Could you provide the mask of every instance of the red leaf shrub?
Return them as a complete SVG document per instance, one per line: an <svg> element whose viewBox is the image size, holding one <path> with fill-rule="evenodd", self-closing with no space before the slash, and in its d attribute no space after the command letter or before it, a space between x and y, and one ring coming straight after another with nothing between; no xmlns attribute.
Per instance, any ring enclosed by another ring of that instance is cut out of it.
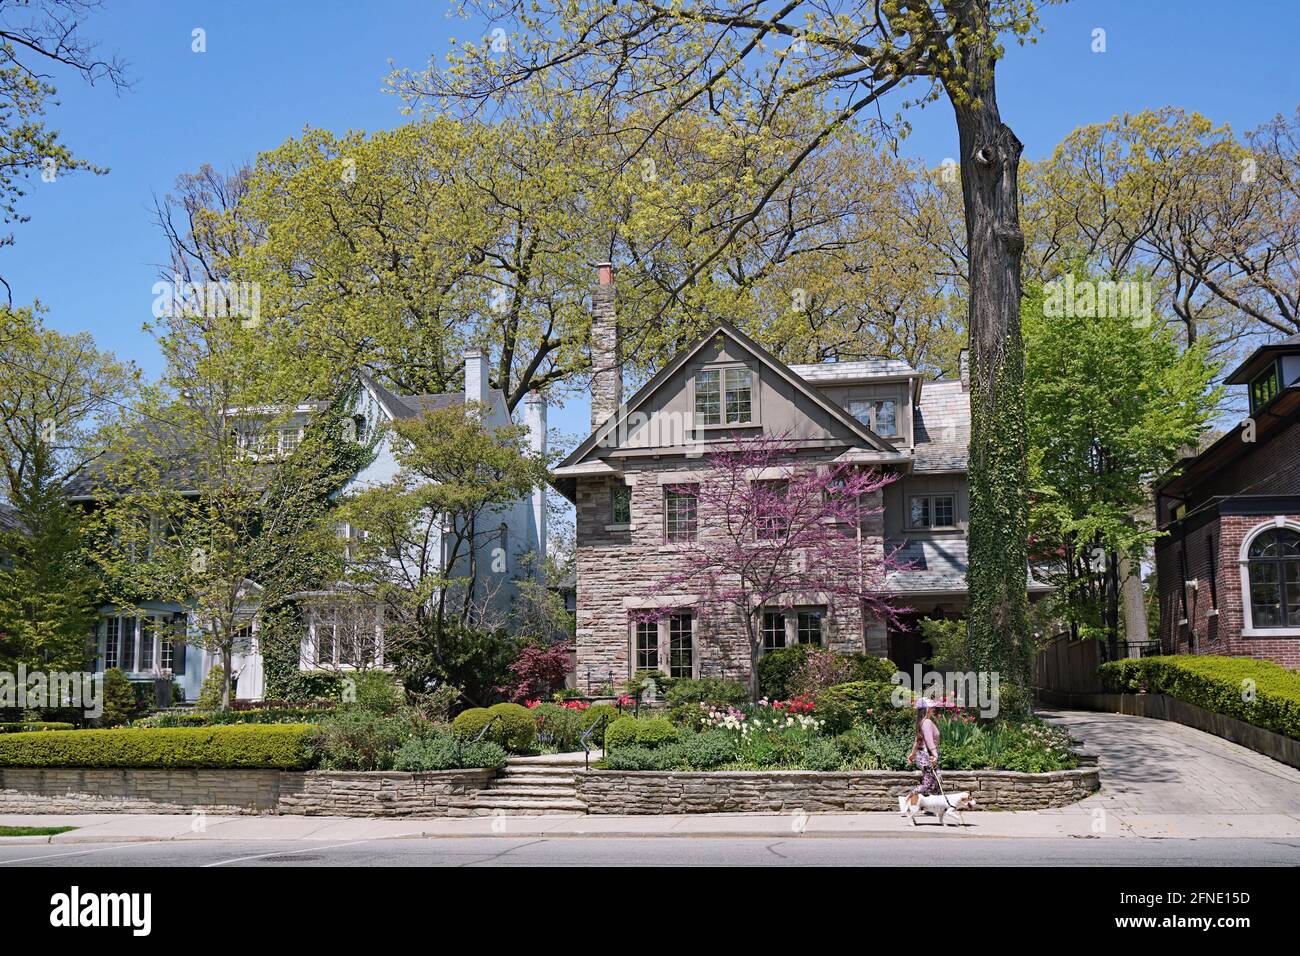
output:
<svg viewBox="0 0 1300 956"><path fill-rule="evenodd" d="M566 644L559 643L543 648L532 646L524 648L520 655L508 668L514 679L510 683L498 689L512 701L521 703L550 696L554 691L563 688L569 669L569 650Z"/></svg>

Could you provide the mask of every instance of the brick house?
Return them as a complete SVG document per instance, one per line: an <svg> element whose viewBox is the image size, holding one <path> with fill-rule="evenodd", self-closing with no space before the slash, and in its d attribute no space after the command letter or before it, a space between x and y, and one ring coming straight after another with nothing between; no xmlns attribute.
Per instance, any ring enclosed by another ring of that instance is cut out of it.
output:
<svg viewBox="0 0 1300 956"><path fill-rule="evenodd" d="M621 352L611 267L603 264L593 296L592 433L554 470L556 488L576 506L577 685L584 690L620 684L639 668L659 669L673 676L747 678L750 658L743 619L703 619L692 595L660 592L660 583L674 565L674 536L694 532L694 508L679 489L707 473L707 449L739 436L782 435L791 441L794 465L810 467L844 461L899 474L867 507L881 512L862 527L869 552L895 554L908 568L890 573L886 589L914 616L965 616L968 500L969 385L963 358L963 381L930 381L903 361L875 360L787 366L739 330L722 322L675 357L624 403L622 393ZM843 607L816 594L789 596L783 607L763 614L765 648L800 642L873 653L908 668L925 653L914 626L892 630L864 615L860 607ZM637 621L638 611L657 609L660 621Z"/></svg>
<svg viewBox="0 0 1300 956"><path fill-rule="evenodd" d="M1270 659L1289 668L1300 668L1300 334L1260 347L1224 380L1230 386L1248 386L1250 415L1197 456L1183 460L1156 488L1156 521L1167 534L1156 542L1155 555L1160 607L1159 639L1163 653L1198 653Z"/></svg>

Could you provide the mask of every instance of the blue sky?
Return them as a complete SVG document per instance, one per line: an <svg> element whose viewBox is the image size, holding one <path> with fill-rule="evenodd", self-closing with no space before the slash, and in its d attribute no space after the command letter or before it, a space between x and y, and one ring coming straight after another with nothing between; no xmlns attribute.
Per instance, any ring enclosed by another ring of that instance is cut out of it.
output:
<svg viewBox="0 0 1300 956"><path fill-rule="evenodd" d="M90 330L101 345L155 373L160 361L150 336L142 331L165 246L152 218L153 196L166 194L177 175L207 162L222 170L242 164L310 125L341 131L390 127L402 122L398 99L382 91L390 57L398 66L420 66L447 51L449 36L471 37L466 24L450 19L445 0L281 0L224 0L216 2L105 0L105 8L87 23L86 32L129 62L133 89L119 95L107 86L88 87L73 75L56 76L62 105L51 111L50 122L76 154L112 171L102 178L81 174L48 184L33 180L22 208L32 221L15 227L16 246L0 251L0 271L12 285L16 305L39 298L49 309L47 321L62 331ZM1179 105L1244 131L1300 103L1300 77L1292 49L1300 28L1300 2L1277 0L1080 0L1043 11L1044 34L1035 46L1011 49L998 77L1001 113L1036 159L1078 125L1161 105ZM901 150L935 164L957 152L951 109L941 100L912 115L915 130ZM577 433L588 415L581 396L552 418L552 425ZM207 53L191 52L191 30L206 30ZM1106 53L1091 52L1095 27L1106 30Z"/></svg>

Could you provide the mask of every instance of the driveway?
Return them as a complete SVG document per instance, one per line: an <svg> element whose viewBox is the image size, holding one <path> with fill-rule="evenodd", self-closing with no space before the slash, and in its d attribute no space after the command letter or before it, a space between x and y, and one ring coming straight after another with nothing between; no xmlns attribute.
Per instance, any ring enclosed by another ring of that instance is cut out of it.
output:
<svg viewBox="0 0 1300 956"><path fill-rule="evenodd" d="M1268 814L1300 815L1300 771L1219 737L1170 721L1100 712L1040 710L1041 717L1067 729L1086 749L1099 755L1102 791L1073 806L1078 809L1102 808L1119 812L1153 814Z"/></svg>

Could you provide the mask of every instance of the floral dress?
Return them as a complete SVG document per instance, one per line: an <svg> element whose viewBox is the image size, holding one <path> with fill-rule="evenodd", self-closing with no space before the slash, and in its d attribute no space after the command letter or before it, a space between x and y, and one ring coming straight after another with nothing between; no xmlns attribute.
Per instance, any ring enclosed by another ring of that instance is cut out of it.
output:
<svg viewBox="0 0 1300 956"><path fill-rule="evenodd" d="M917 753L916 762L922 773L921 784L908 792L912 794L929 795L939 793L940 789L935 767L939 750L939 735L937 726L928 718L923 721L921 731L924 743ZM935 761L931 760L931 750L935 751Z"/></svg>

